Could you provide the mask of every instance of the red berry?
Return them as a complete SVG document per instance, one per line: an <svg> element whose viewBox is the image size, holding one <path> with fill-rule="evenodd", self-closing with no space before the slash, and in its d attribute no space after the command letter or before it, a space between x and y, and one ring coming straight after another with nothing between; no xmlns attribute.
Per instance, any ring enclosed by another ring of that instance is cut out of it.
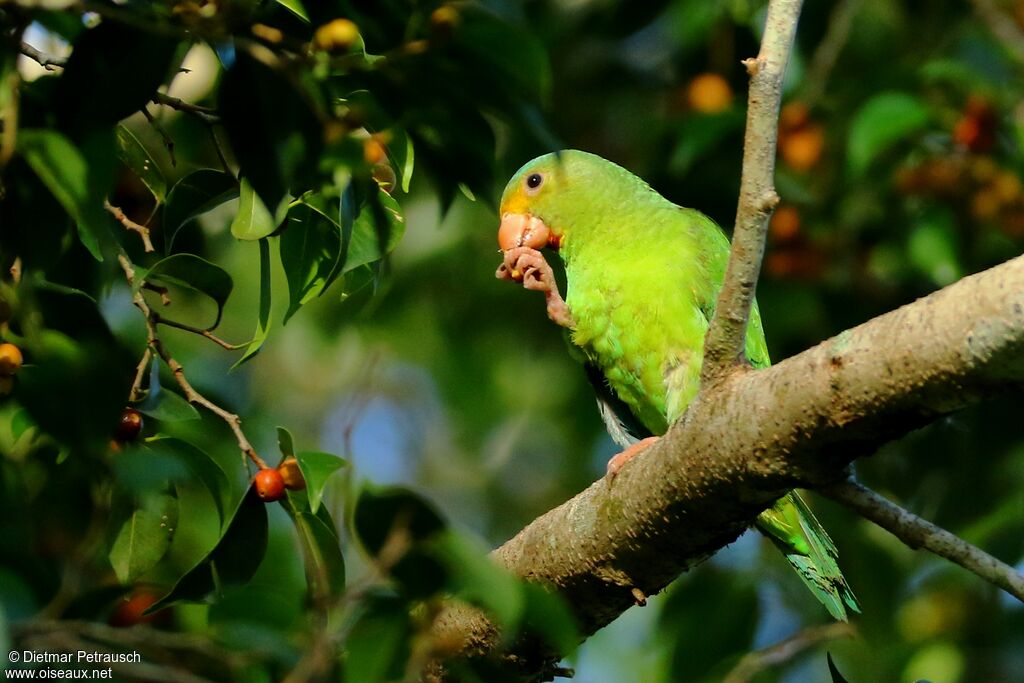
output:
<svg viewBox="0 0 1024 683"><path fill-rule="evenodd" d="M281 472L276 469L270 468L261 469L261 470L255 475L254 484L258 496L265 502L273 502L282 499L285 495L285 482Z"/></svg>
<svg viewBox="0 0 1024 683"><path fill-rule="evenodd" d="M157 602L159 596L149 590L143 589L137 589L120 601L108 618L109 625L116 627L128 627L143 623L153 622L158 618L158 614L143 614L147 609Z"/></svg>
<svg viewBox="0 0 1024 683"><path fill-rule="evenodd" d="M130 442L136 440L140 434L144 424L142 414L137 410L133 408L125 408L121 415L116 432L116 439L121 442Z"/></svg>

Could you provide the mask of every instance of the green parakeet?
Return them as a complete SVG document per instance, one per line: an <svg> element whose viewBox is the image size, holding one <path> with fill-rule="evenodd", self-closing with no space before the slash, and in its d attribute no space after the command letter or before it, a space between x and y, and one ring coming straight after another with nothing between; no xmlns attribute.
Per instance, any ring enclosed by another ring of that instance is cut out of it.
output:
<svg viewBox="0 0 1024 683"><path fill-rule="evenodd" d="M549 317L569 330L571 340L582 352L589 377L597 393L600 412L613 439L626 450L609 464L609 474L666 430L684 412L698 390L704 340L729 258L729 241L718 225L700 212L671 203L627 170L594 154L571 150L535 158L520 169L507 184L501 200L499 242L505 256L497 276L546 293ZM827 533L794 491L759 516L755 525L774 542L832 616L845 621L848 609L859 611L858 603L836 564L837 551ZM746 357L754 367L766 367L770 362L759 312L754 305L746 338ZM547 247L556 250L565 265L567 296L562 300L549 265L538 250Z"/></svg>

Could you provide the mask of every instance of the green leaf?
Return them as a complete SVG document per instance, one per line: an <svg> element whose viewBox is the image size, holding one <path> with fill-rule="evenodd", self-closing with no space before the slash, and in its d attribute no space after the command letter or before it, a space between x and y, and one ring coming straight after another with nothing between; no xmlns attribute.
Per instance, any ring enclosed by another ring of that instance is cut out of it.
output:
<svg viewBox="0 0 1024 683"><path fill-rule="evenodd" d="M264 343L268 335L270 325L271 303L271 283L270 250L268 239L264 238L259 241L260 265L260 288L259 311L256 331L252 340L247 347L241 358L233 365L232 369L236 368L256 354Z"/></svg>
<svg viewBox="0 0 1024 683"><path fill-rule="evenodd" d="M289 306L284 318L285 323L306 303L321 294L331 282L333 274L337 272L342 250L342 237L340 225L312 207L308 202L301 199L299 203L292 207L288 214L288 225L281 236L280 256L288 284L289 296Z"/></svg>
<svg viewBox="0 0 1024 683"><path fill-rule="evenodd" d="M220 517L225 514L230 503L231 487L227 475L221 467L207 452L188 442L172 437L161 437L148 441L149 448L167 453L187 468L191 475L188 479L199 481L208 490L216 504L217 510Z"/></svg>
<svg viewBox="0 0 1024 683"><path fill-rule="evenodd" d="M319 600L335 597L345 589L345 564L336 532L316 515L302 510L295 514L296 527L299 533L303 551L307 578L312 596Z"/></svg>
<svg viewBox="0 0 1024 683"><path fill-rule="evenodd" d="M101 242L110 239L110 217L103 207L103 199L106 195L106 187L98 188L102 183L95 179L93 172L80 150L61 134L54 131L26 129L19 131L17 139L18 150L37 175L76 223L80 240L97 261L102 261Z"/></svg>
<svg viewBox="0 0 1024 683"><path fill-rule="evenodd" d="M407 603L392 596L376 595L366 601L365 611L352 628L345 643L346 651L344 662L346 681L358 681L362 683L381 683L385 681L401 680L410 654L410 639L412 634Z"/></svg>
<svg viewBox="0 0 1024 683"><path fill-rule="evenodd" d="M163 228L165 236L165 246L169 250L180 229L201 215L234 198L239 195L239 184L230 174L212 169L201 169L182 178L171 188L163 213Z"/></svg>
<svg viewBox="0 0 1024 683"><path fill-rule="evenodd" d="M310 94L300 91L304 86L240 50L221 81L218 106L224 127L242 172L267 207L278 207L290 187L309 187L317 166L316 162L323 144L323 133L317 114L308 106L313 99Z"/></svg>
<svg viewBox="0 0 1024 683"><path fill-rule="evenodd" d="M564 654L571 654L582 640L574 616L561 595L539 584L526 581L521 584L526 596L525 624L524 628L539 635L557 651Z"/></svg>
<svg viewBox="0 0 1024 683"><path fill-rule="evenodd" d="M928 107L915 96L899 92L886 92L874 96L857 110L851 123L847 143L848 166L855 177L862 175L877 157L897 143L908 138L922 129L928 124L930 116Z"/></svg>
<svg viewBox="0 0 1024 683"><path fill-rule="evenodd" d="M116 136L118 148L118 156L125 165L138 176L154 196L159 204L165 201L167 190L167 183L158 165L149 152L132 130L123 124L118 124L116 131Z"/></svg>
<svg viewBox="0 0 1024 683"><path fill-rule="evenodd" d="M293 438L289 430L281 426L276 427L279 449L282 454L282 458L290 457L295 455L295 451Z"/></svg>
<svg viewBox="0 0 1024 683"><path fill-rule="evenodd" d="M159 377L159 363L155 358L151 361L149 389L144 401L135 407L144 414L157 420L165 422L185 421L200 418L198 411L186 400L177 394L162 387Z"/></svg>
<svg viewBox="0 0 1024 683"><path fill-rule="evenodd" d="M370 196L361 208L353 223L352 232L341 270L342 274L360 266L379 260L394 249L400 241L405 228L399 205L390 195L378 189L375 194Z"/></svg>
<svg viewBox="0 0 1024 683"><path fill-rule="evenodd" d="M178 580L171 590L145 612L151 613L180 600L196 601L204 599L216 590L248 582L255 573L266 551L268 523L266 507L251 485L233 513L224 533L213 550Z"/></svg>
<svg viewBox="0 0 1024 683"><path fill-rule="evenodd" d="M231 224L231 234L241 240L258 240L268 236L275 231L283 218L278 219L267 207L256 193L246 178L241 178L240 199L238 210ZM282 201L283 209L287 211L287 196Z"/></svg>
<svg viewBox="0 0 1024 683"><path fill-rule="evenodd" d="M299 0L275 0L279 5L283 6L305 22L309 23L309 17L301 1Z"/></svg>
<svg viewBox="0 0 1024 683"><path fill-rule="evenodd" d="M336 472L346 465L347 461L343 458L329 453L310 451L303 451L294 454L307 485L306 491L309 498L311 512L316 513L319 507L327 480Z"/></svg>
<svg viewBox="0 0 1024 683"><path fill-rule="evenodd" d="M179 253L164 258L147 271L142 271L136 279L136 289L145 281L152 281L180 286L203 294L211 298L217 304L217 313L215 321L205 329L213 331L219 324L224 306L233 288L233 282L229 274L220 267L193 254Z"/></svg>
<svg viewBox="0 0 1024 683"><path fill-rule="evenodd" d="M907 244L907 252L910 263L921 273L939 287L945 286L961 278L963 274L958 255L958 233L954 217L950 211L945 209L935 209L923 213L910 233Z"/></svg>
<svg viewBox="0 0 1024 683"><path fill-rule="evenodd" d="M490 559L487 548L481 543L453 531L446 531L431 543L447 568L451 584L449 588L455 596L484 609L492 616L503 631L514 633L518 628L526 607L526 595L519 579Z"/></svg>
<svg viewBox="0 0 1024 683"><path fill-rule="evenodd" d="M178 508L176 498L166 493L147 493L128 503L129 510L115 537L108 556L115 573L122 584L132 583L159 562L168 550L177 521Z"/></svg>
<svg viewBox="0 0 1024 683"><path fill-rule="evenodd" d="M847 679L840 673L833 660L831 653L827 653L827 663L832 683L848 683Z"/></svg>
<svg viewBox="0 0 1024 683"><path fill-rule="evenodd" d="M75 43L73 51L56 86L56 111L61 127L76 136L89 131L113 126L122 119L145 106L171 74L172 63L179 44L177 40L166 35L143 30L115 21L102 21L97 26L82 33Z"/></svg>
<svg viewBox="0 0 1024 683"><path fill-rule="evenodd" d="M390 573L406 596L413 599L424 599L439 592L448 582L446 567L437 557L428 543L445 529L445 523L431 505L411 491L397 487L379 488L365 486L357 501L353 517L354 530L365 550L372 556L378 556L387 543L398 534L407 548L399 558L391 560Z"/></svg>

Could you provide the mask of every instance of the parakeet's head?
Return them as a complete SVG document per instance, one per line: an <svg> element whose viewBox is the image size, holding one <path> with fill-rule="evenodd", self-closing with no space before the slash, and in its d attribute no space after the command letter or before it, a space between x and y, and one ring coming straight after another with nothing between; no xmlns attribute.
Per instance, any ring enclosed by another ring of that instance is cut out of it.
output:
<svg viewBox="0 0 1024 683"><path fill-rule="evenodd" d="M557 249L568 241L599 229L603 225L616 222L629 209L650 200L668 203L642 180L625 169L599 156L576 150L564 150L537 157L518 170L505 188L500 205L501 224L498 237L500 247L504 251L520 245L540 249L548 246Z"/></svg>

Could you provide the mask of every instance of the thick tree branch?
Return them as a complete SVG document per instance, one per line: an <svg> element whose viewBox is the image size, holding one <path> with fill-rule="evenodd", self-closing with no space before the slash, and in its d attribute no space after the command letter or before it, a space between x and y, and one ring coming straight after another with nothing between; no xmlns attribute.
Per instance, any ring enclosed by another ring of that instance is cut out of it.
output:
<svg viewBox="0 0 1024 683"><path fill-rule="evenodd" d="M759 56L743 61L751 77L739 200L728 267L706 338L702 380L705 384L729 371L743 358L746 330L763 255L769 217L780 199L773 188L778 120L783 79L795 35L802 0L773 0L769 5L764 34Z"/></svg>
<svg viewBox="0 0 1024 683"><path fill-rule="evenodd" d="M888 441L979 399L1024 385L1024 257L1018 257L839 335L765 370L731 374L701 394L661 441L623 468L611 484L604 478L559 507L543 515L492 554L495 560L518 576L555 586L571 604L584 634L595 632L635 603L633 589L655 595L681 572L735 539L775 499L793 486L820 487L844 480L847 463ZM437 620L436 641L468 656L487 656L498 646L498 630L478 611L455 605ZM542 657L524 666L534 672L546 664ZM521 664L529 647L517 648ZM548 653L547 663L560 653Z"/></svg>
<svg viewBox="0 0 1024 683"><path fill-rule="evenodd" d="M848 481L820 490L824 495L844 505L870 521L887 530L913 549L923 548L963 567L1006 591L1024 603L1024 576L1013 568L950 532L909 512L878 494L853 481Z"/></svg>

